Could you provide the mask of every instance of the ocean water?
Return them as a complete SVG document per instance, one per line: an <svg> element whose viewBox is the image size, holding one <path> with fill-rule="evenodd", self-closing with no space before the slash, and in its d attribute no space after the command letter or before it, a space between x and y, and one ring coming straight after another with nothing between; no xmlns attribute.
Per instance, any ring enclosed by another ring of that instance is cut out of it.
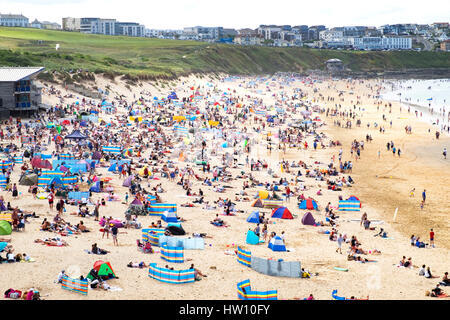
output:
<svg viewBox="0 0 450 320"><path fill-rule="evenodd" d="M433 124L442 131L448 132L450 123L450 79L437 79L433 80L413 80L391 81L385 85L387 91L382 94L383 99L391 101L400 101L406 108L410 107L412 112L417 112L418 118L429 123Z"/></svg>

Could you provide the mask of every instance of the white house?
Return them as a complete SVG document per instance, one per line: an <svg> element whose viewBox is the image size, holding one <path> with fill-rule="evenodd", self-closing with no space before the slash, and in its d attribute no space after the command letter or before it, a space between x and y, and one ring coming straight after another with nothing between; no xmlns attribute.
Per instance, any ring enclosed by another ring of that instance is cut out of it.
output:
<svg viewBox="0 0 450 320"><path fill-rule="evenodd" d="M319 32L319 39L325 41L335 41L342 40L344 33L343 31L335 30L324 30Z"/></svg>

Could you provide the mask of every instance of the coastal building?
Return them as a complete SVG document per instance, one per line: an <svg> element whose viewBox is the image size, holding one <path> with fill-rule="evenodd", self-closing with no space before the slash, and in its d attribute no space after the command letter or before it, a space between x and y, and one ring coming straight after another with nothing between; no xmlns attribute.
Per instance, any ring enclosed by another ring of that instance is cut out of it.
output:
<svg viewBox="0 0 450 320"><path fill-rule="evenodd" d="M41 22L36 19L30 24L31 29L32 28L44 29L55 30L62 30L61 25L60 25L57 23L45 21Z"/></svg>
<svg viewBox="0 0 450 320"><path fill-rule="evenodd" d="M300 26L296 26L292 27L292 32L297 33L295 34L300 34L302 38L302 41L307 41L309 40L308 35L308 29L309 29L307 25L298 25Z"/></svg>
<svg viewBox="0 0 450 320"><path fill-rule="evenodd" d="M115 35L120 35L138 37L144 37L145 35L145 26L142 25L138 23L130 22L115 22L114 27L115 25Z"/></svg>
<svg viewBox="0 0 450 320"><path fill-rule="evenodd" d="M362 37L356 38L351 38L353 48L361 50L407 50L412 49L412 38L408 37Z"/></svg>
<svg viewBox="0 0 450 320"><path fill-rule="evenodd" d="M257 33L258 32L249 33L251 32L247 32L243 33L240 33L234 37L234 41L233 42L238 45L244 45L248 46L248 45L252 46L261 45L262 41L264 40L263 36Z"/></svg>
<svg viewBox="0 0 450 320"><path fill-rule="evenodd" d="M343 62L339 59L333 58L335 59L330 59L325 62L327 71L334 74L337 73L342 72L344 69Z"/></svg>
<svg viewBox="0 0 450 320"><path fill-rule="evenodd" d="M1 14L0 12L0 26L15 27L29 27L29 19L21 14L20 15L14 14Z"/></svg>
<svg viewBox="0 0 450 320"><path fill-rule="evenodd" d="M216 41L220 40L223 36L223 27L208 27L197 26L193 27L185 27L183 30L183 36L186 40L186 38L190 38L191 40L212 41Z"/></svg>
<svg viewBox="0 0 450 320"><path fill-rule="evenodd" d="M77 18L67 17L62 19L62 29L66 31L73 31L80 32L81 26L81 18Z"/></svg>
<svg viewBox="0 0 450 320"><path fill-rule="evenodd" d="M444 40L446 41L442 41L440 45L440 49L443 51L450 51L450 40Z"/></svg>
<svg viewBox="0 0 450 320"><path fill-rule="evenodd" d="M257 29L258 34L263 36L264 40L271 40L278 39L278 33L282 31L282 27L274 25L260 25Z"/></svg>
<svg viewBox="0 0 450 320"><path fill-rule="evenodd" d="M337 28L335 28L333 29L320 31L319 34L319 39L327 42L329 41L333 41L342 39L344 36L344 32L341 30L333 30Z"/></svg>
<svg viewBox="0 0 450 320"><path fill-rule="evenodd" d="M319 25L315 26L312 26L308 28L308 40L319 40L319 36L320 32L326 30L326 27L323 25Z"/></svg>
<svg viewBox="0 0 450 320"><path fill-rule="evenodd" d="M145 37L155 38L170 39L179 39L182 34L183 34L183 30L171 29L145 29L144 31Z"/></svg>
<svg viewBox="0 0 450 320"><path fill-rule="evenodd" d="M35 77L45 69L42 67L0 67L0 116L5 117L11 114L22 113L30 113L38 110L42 103L41 92L41 87L35 83Z"/></svg>
<svg viewBox="0 0 450 320"><path fill-rule="evenodd" d="M88 17L80 18L74 18L68 17L62 19L62 26L63 30L72 31L76 31L84 33L92 34L115 35L120 35L138 37L145 37L145 26L138 23L132 22L120 22L115 19L92 18Z"/></svg>

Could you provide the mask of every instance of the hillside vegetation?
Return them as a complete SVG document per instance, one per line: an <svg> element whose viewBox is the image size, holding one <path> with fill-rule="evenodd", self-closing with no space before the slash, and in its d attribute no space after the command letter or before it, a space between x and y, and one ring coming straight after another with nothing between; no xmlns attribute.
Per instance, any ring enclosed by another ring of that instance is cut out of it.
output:
<svg viewBox="0 0 450 320"><path fill-rule="evenodd" d="M277 72L301 72L311 69L323 69L325 61L331 58L341 59L352 71L376 71L424 68L450 68L450 52L428 52L400 51L380 52L325 50L302 48L249 47L222 44L212 44L200 42L83 34L74 32L55 31L26 28L16 28L0 27L0 66L44 66L47 70L65 72L82 69L90 72L114 75L125 75L131 78L151 79L158 78L171 78L192 73L264 74L271 74ZM54 49L59 43L59 50Z"/></svg>

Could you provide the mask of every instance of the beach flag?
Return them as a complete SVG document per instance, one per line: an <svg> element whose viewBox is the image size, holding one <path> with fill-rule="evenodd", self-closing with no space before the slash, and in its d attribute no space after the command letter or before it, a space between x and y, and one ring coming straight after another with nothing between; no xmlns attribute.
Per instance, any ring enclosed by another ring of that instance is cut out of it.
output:
<svg viewBox="0 0 450 320"><path fill-rule="evenodd" d="M184 252L183 247L169 247L166 243L161 245L161 258L166 261L168 262L175 263L184 263Z"/></svg>
<svg viewBox="0 0 450 320"><path fill-rule="evenodd" d="M71 278L66 275L62 277L62 288L67 290L85 295L89 294L88 293L88 282L87 280L83 280L75 279Z"/></svg>
<svg viewBox="0 0 450 320"><path fill-rule="evenodd" d="M195 282L195 269L179 270L169 270L171 269L157 267L157 263L151 263L149 266L149 277L165 283L179 284Z"/></svg>
<svg viewBox="0 0 450 320"><path fill-rule="evenodd" d="M252 291L249 278L246 280L242 281L237 284L237 291L238 299L241 300L278 300L278 297L277 290L261 291Z"/></svg>
<svg viewBox="0 0 450 320"><path fill-rule="evenodd" d="M245 266L250 267L251 267L251 252L249 251L243 250L242 248L238 247L237 250L237 261Z"/></svg>

